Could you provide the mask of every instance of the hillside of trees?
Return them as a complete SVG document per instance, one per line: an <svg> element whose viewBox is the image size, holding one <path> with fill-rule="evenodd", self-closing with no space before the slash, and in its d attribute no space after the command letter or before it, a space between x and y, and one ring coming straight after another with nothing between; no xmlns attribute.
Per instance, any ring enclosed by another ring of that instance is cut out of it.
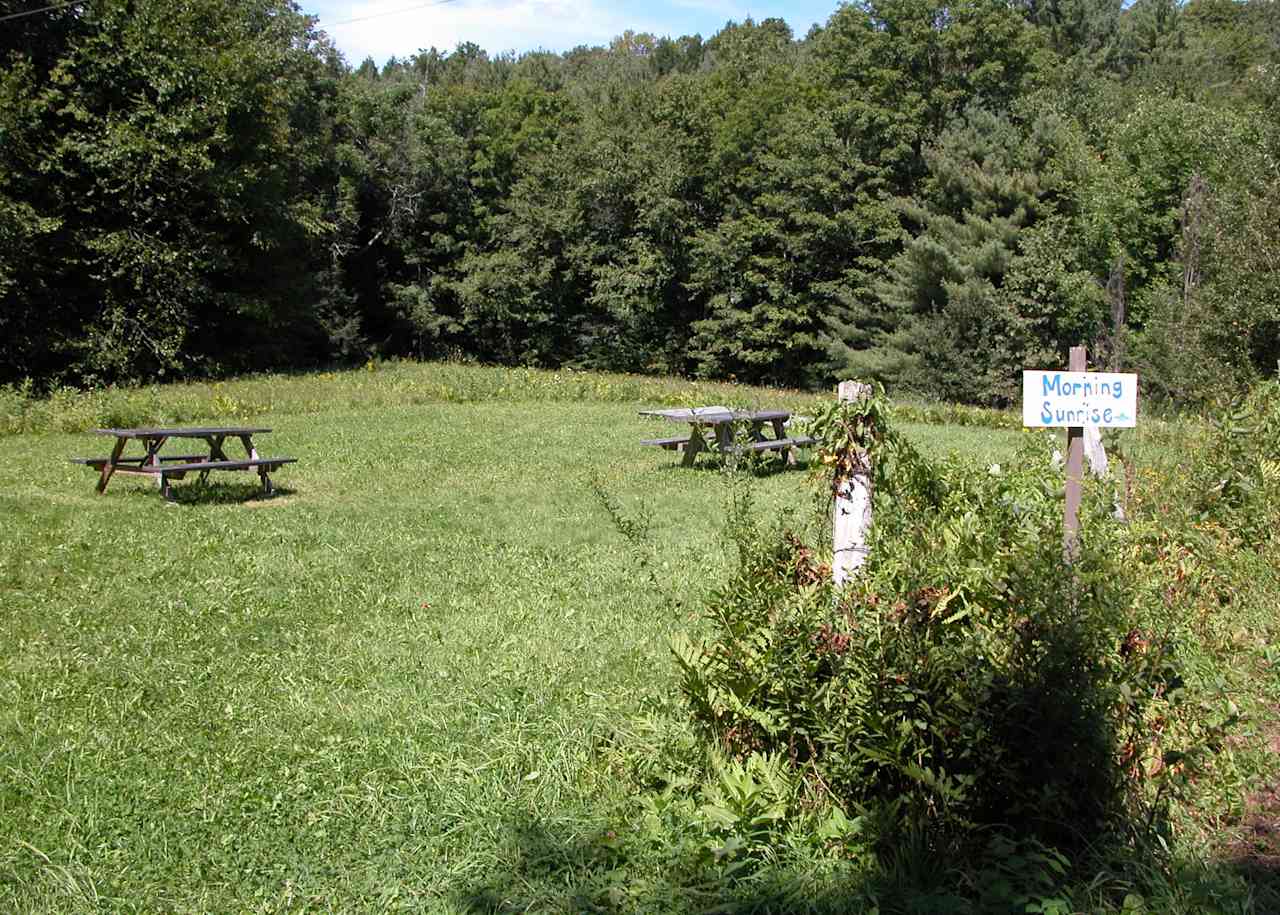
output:
<svg viewBox="0 0 1280 915"><path fill-rule="evenodd" d="M874 0L835 7L824 26L798 37L779 19L730 23L712 37L623 34L606 47L491 57L472 44L352 67L289 0L96 0L16 18L45 0L0 0L0 383L99 384L403 356L665 373L814 388L842 376L881 380L893 391L999 406L1015 398L1020 368L1063 364L1068 346L1087 342L1101 366L1142 372L1145 391L1189 406L1276 372L1280 348L1280 9L1275 0L1053 0L967 0L943 6L918 0Z"/></svg>

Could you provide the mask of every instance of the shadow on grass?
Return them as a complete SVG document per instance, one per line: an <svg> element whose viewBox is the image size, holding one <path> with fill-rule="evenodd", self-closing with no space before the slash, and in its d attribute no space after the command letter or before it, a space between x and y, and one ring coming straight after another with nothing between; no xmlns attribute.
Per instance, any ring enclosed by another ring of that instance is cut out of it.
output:
<svg viewBox="0 0 1280 915"><path fill-rule="evenodd" d="M965 876L937 859L929 850L918 849L896 856L883 867L858 861L802 856L789 864L778 861L741 869L728 862L717 863L711 854L687 843L682 849L656 850L652 844L630 848L612 832L602 829L596 838L582 838L530 818L510 825L502 858L511 865L459 889L452 900L459 910L477 915L503 915L520 912L707 913L746 915L753 913L811 913L815 915L868 912L920 915L1011 911L1006 897L994 908L964 896Z"/></svg>
<svg viewBox="0 0 1280 915"><path fill-rule="evenodd" d="M1246 802L1246 814L1227 847L1218 866L1238 875L1251 890L1258 903L1258 912L1280 912L1280 780L1255 792ZM1270 742L1273 753L1280 753L1280 731L1273 726Z"/></svg>
<svg viewBox="0 0 1280 915"><path fill-rule="evenodd" d="M169 503L185 506L239 504L267 505L282 501L296 492L288 487L275 486L271 494L264 493L260 483L255 482L229 482L176 484L172 486L173 501ZM153 497L163 500L157 491Z"/></svg>
<svg viewBox="0 0 1280 915"><path fill-rule="evenodd" d="M719 475L729 472L738 472L757 477L762 477L791 472L807 472L811 466L808 461L800 459L794 464L789 464L784 460L775 458L749 459L739 462L736 468L729 468L718 455L699 455L692 467L684 466L678 458L670 463L659 465L658 470L665 473L711 473Z"/></svg>
<svg viewBox="0 0 1280 915"><path fill-rule="evenodd" d="M628 843L606 828L584 836L580 825L553 825L530 816L508 823L507 840L498 857L506 866L456 889L451 901L459 911L480 915L534 912L671 913L814 915L873 912L879 915L1005 915L1012 912L1211 912L1270 913L1280 911L1280 857L1259 857L1178 866L1167 860L1130 858L1126 867L1079 866L1072 882L1062 886L1056 873L1009 870L1001 860L965 861L941 856L925 842L884 852L878 863L805 857L787 865L781 860L734 872L691 844L659 851L653 843ZM1144 900L1139 909L1127 908L1135 894Z"/></svg>
<svg viewBox="0 0 1280 915"><path fill-rule="evenodd" d="M1235 859L1220 867L1223 872L1240 880L1249 890L1253 903L1253 911L1260 913L1273 913L1280 912L1280 856L1273 856L1267 857L1259 856Z"/></svg>
<svg viewBox="0 0 1280 915"><path fill-rule="evenodd" d="M840 894L845 904L835 910L818 897L798 908L788 903L784 895L755 886L746 890L725 879L692 848L681 859L650 848L629 847L605 828L597 836L583 838L531 818L508 824L508 840L500 855L508 866L458 889L452 902L459 910L477 915L503 915L520 912L591 912L646 913L848 911L848 893Z"/></svg>

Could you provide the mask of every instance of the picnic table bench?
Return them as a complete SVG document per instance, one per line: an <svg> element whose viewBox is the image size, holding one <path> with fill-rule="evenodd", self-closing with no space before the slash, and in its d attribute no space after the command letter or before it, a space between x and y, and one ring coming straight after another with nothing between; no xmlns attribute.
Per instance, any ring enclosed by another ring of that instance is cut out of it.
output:
<svg viewBox="0 0 1280 915"><path fill-rule="evenodd" d="M792 415L789 411L777 410L743 411L717 406L640 411L640 415L660 418L673 422L684 422L690 426L689 435L641 440L643 445L683 451L682 465L692 466L698 453L711 448L708 438L715 441L718 451L730 456L750 452L779 451L790 464L795 464L795 450L815 443L812 437L788 435L785 428ZM746 440L735 439L735 429L739 423L746 427ZM763 433L767 423L775 434L771 439Z"/></svg>
<svg viewBox="0 0 1280 915"><path fill-rule="evenodd" d="M251 440L254 435L271 432L267 427L219 427L95 429L95 434L113 436L116 440L112 453L108 457L72 458L72 462L93 467L100 472L96 490L102 495L114 474L150 476L156 480L163 496L168 501L174 501L170 480L183 480L188 472L199 472L201 484L205 482L212 471L257 471L265 495L270 495L275 491L269 474L298 459L291 457L277 457L265 458L259 455ZM208 454L159 454L160 450L169 439L204 440L208 446ZM243 459L230 459L222 447L228 438L238 438L247 456ZM123 452L131 440L138 440L146 450L144 455L124 456Z"/></svg>

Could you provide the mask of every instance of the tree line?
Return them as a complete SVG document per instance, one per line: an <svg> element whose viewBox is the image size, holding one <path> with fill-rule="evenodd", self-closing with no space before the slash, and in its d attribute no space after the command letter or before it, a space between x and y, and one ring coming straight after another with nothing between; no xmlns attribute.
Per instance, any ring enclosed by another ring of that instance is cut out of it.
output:
<svg viewBox="0 0 1280 915"><path fill-rule="evenodd" d="M1020 368L1063 365L1068 346L1087 342L1102 366L1143 372L1145 390L1191 405L1276 371L1280 347L1280 9L1272 0L1020 0L867 0L835 7L826 23L799 38L779 19L730 23L710 38L624 33L606 47L492 56L471 44L351 67L290 0L94 0L4 20L46 5L40 0L0 0L0 383L95 384L404 356L661 373L811 387L842 377L880 380L893 390L998 406L1016 397Z"/></svg>

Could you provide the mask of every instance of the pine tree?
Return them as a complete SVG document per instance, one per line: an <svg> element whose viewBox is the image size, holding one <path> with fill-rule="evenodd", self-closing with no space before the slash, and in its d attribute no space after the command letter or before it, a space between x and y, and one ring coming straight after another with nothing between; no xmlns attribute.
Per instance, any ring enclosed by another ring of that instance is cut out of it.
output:
<svg viewBox="0 0 1280 915"><path fill-rule="evenodd" d="M906 218L919 229L904 251L890 263L888 279L878 287L881 301L898 318L896 343L904 354L902 365L910 372L896 379L899 384L943 399L991 404L1006 404L1015 396L1020 370L1052 357L1072 343L1071 334L1086 334L1089 339L1100 314L1100 293L1070 254L1070 246L1055 248L1045 240L1062 242L1065 232L1058 208L1071 205L1055 182L1051 159L1066 127L1047 117L1023 129L1008 117L973 108L924 153L930 174L917 198L903 208Z"/></svg>

